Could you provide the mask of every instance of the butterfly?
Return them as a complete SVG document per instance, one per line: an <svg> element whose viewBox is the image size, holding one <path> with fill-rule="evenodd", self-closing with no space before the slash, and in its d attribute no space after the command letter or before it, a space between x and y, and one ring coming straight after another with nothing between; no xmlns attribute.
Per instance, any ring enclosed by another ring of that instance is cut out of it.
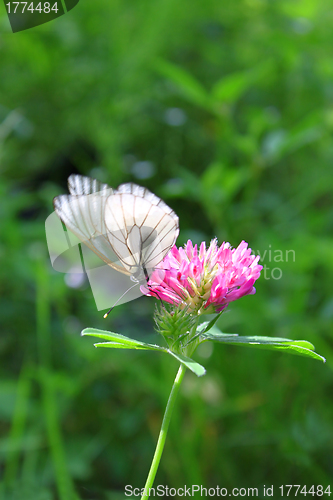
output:
<svg viewBox="0 0 333 500"><path fill-rule="evenodd" d="M154 269L163 259L175 243L179 233L179 219L175 212L162 200L147 189L132 183L121 184L116 190L106 184L84 176L72 174L68 179L68 188L70 194L57 196L53 201L55 212L68 229L73 233L105 263L117 271L131 277L132 281L139 283L148 282L151 274Z"/></svg>

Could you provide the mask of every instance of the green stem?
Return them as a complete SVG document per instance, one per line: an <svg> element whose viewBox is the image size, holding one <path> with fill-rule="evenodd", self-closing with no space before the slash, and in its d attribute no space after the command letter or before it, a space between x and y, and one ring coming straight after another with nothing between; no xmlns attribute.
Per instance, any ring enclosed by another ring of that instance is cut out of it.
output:
<svg viewBox="0 0 333 500"><path fill-rule="evenodd" d="M183 364L181 364L178 371L170 394L164 415L161 428L154 455L148 476L146 482L145 486L144 493L141 498L141 500L149 497L149 490L153 485L162 454L172 413L177 396L179 391L180 385L185 374L186 368Z"/></svg>

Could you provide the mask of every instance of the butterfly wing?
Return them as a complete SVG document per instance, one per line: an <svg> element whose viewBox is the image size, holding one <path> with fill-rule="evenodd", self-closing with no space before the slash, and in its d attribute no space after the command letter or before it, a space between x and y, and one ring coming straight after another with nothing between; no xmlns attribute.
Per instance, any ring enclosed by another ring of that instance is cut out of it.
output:
<svg viewBox="0 0 333 500"><path fill-rule="evenodd" d="M129 274L126 268L121 265L121 263L117 264L118 259L116 254L114 253L107 237L104 219L105 206L108 198L113 195L113 190L107 184L103 184L93 179L77 175L71 175L68 180L69 191L73 194L67 195L61 195L55 198L53 202L56 213L70 231L72 232L103 261L118 271Z"/></svg>
<svg viewBox="0 0 333 500"><path fill-rule="evenodd" d="M179 221L175 212L158 197L145 188L130 183L121 185L107 201L105 208L105 224L110 244L124 267L131 274L142 274L142 270L148 272L161 262L166 254L174 244L179 232Z"/></svg>
<svg viewBox="0 0 333 500"><path fill-rule="evenodd" d="M94 179L84 176L73 174L68 177L68 188L71 195L81 196L82 195L88 195L99 192L103 192L107 191L110 195L113 191L112 188L106 184Z"/></svg>
<svg viewBox="0 0 333 500"><path fill-rule="evenodd" d="M54 207L57 214L69 230L73 233L103 261L116 270L128 275L139 275L152 269L161 262L176 240L179 232L179 222L178 217L172 209L162 200L147 189L132 183L122 184L115 192L107 185L93 179L78 175L71 175L68 180L70 195L62 195L54 198Z"/></svg>

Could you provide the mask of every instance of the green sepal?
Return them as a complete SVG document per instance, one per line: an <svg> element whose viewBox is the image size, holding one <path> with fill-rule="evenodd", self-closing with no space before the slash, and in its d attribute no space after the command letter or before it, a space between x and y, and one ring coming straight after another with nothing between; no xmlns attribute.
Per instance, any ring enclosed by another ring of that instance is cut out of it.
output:
<svg viewBox="0 0 333 500"><path fill-rule="evenodd" d="M177 342L191 331L197 320L196 316L189 313L188 308L182 309L180 307L176 308L163 306L159 307L156 306L155 310L154 319L157 328L156 329L166 340L169 346Z"/></svg>

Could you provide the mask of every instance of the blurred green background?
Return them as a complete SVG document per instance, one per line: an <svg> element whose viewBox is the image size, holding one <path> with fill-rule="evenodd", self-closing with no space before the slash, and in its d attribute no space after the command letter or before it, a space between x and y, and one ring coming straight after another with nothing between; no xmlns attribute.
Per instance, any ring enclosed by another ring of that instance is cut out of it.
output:
<svg viewBox="0 0 333 500"><path fill-rule="evenodd" d="M274 486L289 484L328 486L333 476L332 334L333 224L333 58L332 9L329 0L240 0L234 3L215 0L150 0L121 2L116 0L81 1L70 13L48 24L16 34L11 33L3 3L0 7L0 150L1 301L0 454L3 498L10 500L124 499L124 485L144 486L167 399L178 364L166 356L145 352L119 352L93 348L93 338L80 338L80 331L87 326L102 328L156 343L153 320L155 299L144 297L116 308L106 322L98 312L87 281L75 289L66 275L53 271L47 253L44 222L53 209L52 197L66 192L66 179L71 172L93 176L114 186L129 180L144 185L163 198L179 214L181 231L178 242L218 239L237 246L243 238L256 253L260 252L266 269L257 283L257 294L232 303L218 322L222 331L247 335L267 335L309 340L327 360L326 365L301 357L240 347L205 344L194 356L208 371L202 380L187 372L176 407L156 483L175 487L194 484L232 488Z"/></svg>

